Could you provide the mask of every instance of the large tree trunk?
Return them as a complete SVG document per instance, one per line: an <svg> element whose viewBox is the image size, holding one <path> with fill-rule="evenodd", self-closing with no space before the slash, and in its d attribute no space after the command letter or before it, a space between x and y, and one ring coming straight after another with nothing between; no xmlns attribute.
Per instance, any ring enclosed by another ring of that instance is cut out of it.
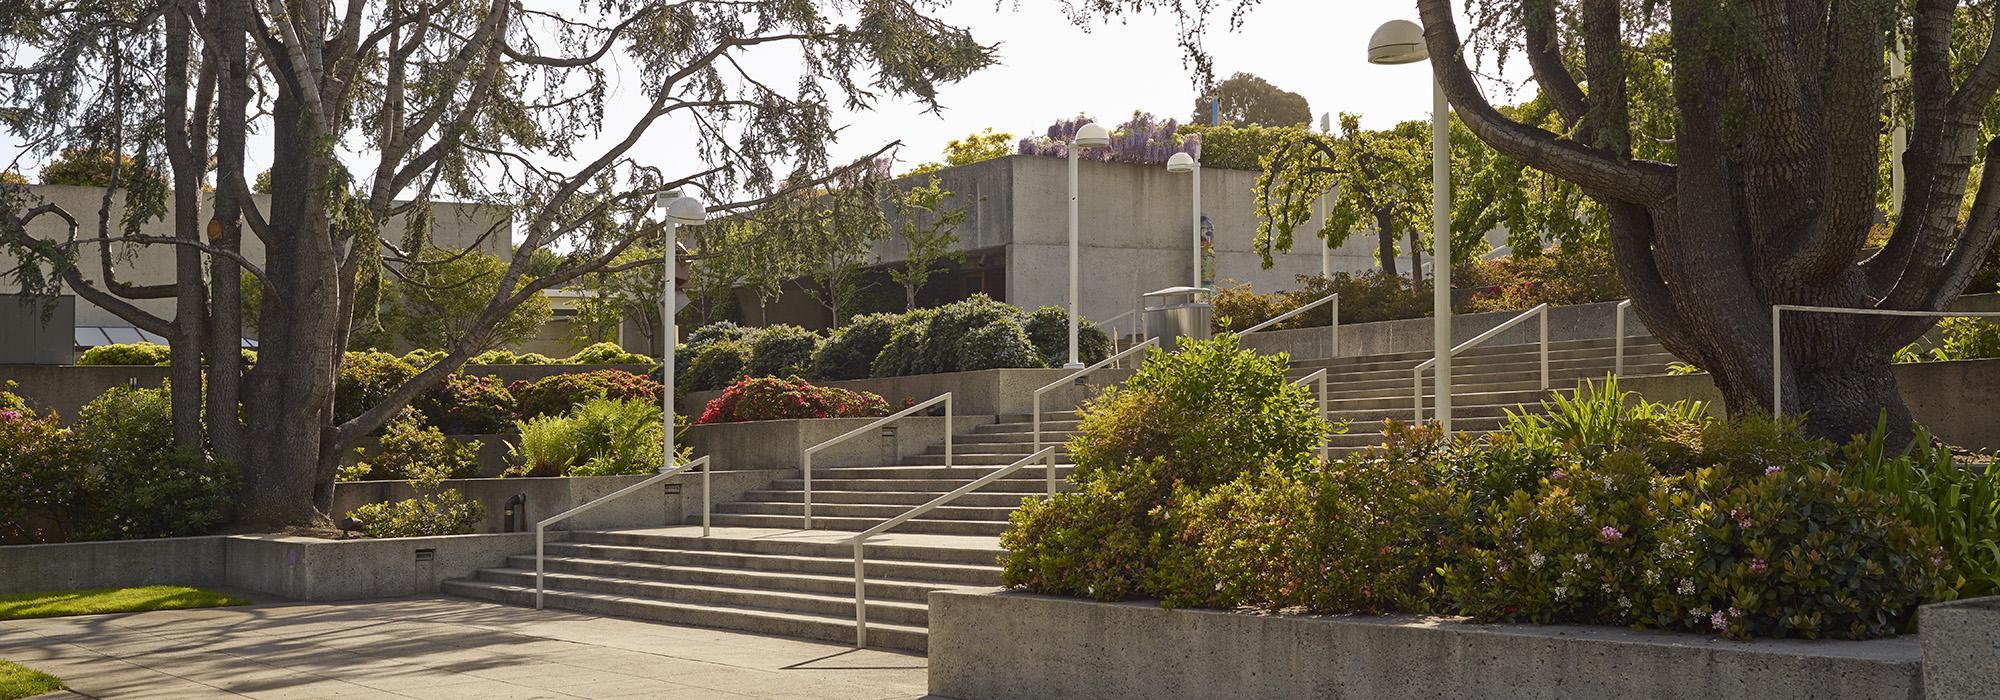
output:
<svg viewBox="0 0 2000 700"><path fill-rule="evenodd" d="M1411 278L1413 282L1413 288L1422 283L1424 276L1422 268L1423 256L1421 246L1421 235L1417 228L1411 227L1409 231L1409 250L1411 262Z"/></svg>
<svg viewBox="0 0 2000 700"><path fill-rule="evenodd" d="M191 245L200 242L201 179L207 165L205 139L190 132L188 110L188 81L193 30L185 14L175 9L164 12L166 34L164 106L165 146L171 167L173 187L174 237L185 244L172 246L176 282L174 330L170 371L172 423L178 447L198 453L206 449L202 417L202 338L206 310L201 271L202 252ZM205 118L202 124L196 130L205 130Z"/></svg>
<svg viewBox="0 0 2000 700"><path fill-rule="evenodd" d="M1378 259L1383 273L1392 279L1398 275L1396 256L1396 232L1391 214L1386 208L1379 208L1375 213L1378 242Z"/></svg>
<svg viewBox="0 0 2000 700"><path fill-rule="evenodd" d="M215 18L218 104L216 123L216 168L218 184L214 200L214 246L232 253L241 249L241 203L238 193L247 190L242 180L246 142L247 84L247 47L244 40L243 3L226 0L210 0L209 15ZM241 269L235 261L224 255L209 256L211 303L209 314L208 430L210 447L222 459L240 462L246 457L243 430L237 415L242 392L244 368L239 351L243 334Z"/></svg>

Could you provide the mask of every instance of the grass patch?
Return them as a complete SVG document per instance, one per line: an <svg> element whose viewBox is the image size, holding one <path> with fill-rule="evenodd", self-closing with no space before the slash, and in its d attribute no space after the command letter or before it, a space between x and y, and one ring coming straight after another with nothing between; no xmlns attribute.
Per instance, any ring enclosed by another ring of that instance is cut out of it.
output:
<svg viewBox="0 0 2000 700"><path fill-rule="evenodd" d="M146 586L142 587L90 589L0 596L0 620L24 619L114 613L218 607L250 604L247 599L205 589L175 586Z"/></svg>
<svg viewBox="0 0 2000 700"><path fill-rule="evenodd" d="M35 671L11 662L0 660L0 700L15 700L64 689L62 682L53 676Z"/></svg>

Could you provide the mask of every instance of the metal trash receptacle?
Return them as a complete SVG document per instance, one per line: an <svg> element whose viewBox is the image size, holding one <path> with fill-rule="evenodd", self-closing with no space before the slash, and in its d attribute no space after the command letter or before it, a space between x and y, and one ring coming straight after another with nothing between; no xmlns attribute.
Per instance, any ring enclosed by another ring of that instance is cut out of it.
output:
<svg viewBox="0 0 2000 700"><path fill-rule="evenodd" d="M1143 294L1142 298L1148 335L1160 339L1162 350L1177 351L1180 338L1206 340L1212 336L1212 305L1209 300L1213 292L1209 288L1180 286L1162 289Z"/></svg>

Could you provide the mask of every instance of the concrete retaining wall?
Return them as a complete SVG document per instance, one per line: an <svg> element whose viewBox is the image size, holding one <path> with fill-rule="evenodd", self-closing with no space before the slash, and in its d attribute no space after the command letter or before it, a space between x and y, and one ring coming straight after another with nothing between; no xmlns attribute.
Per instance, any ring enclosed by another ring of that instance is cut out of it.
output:
<svg viewBox="0 0 2000 700"><path fill-rule="evenodd" d="M839 418L756 421L689 426L684 439L696 456L709 456L717 470L786 469L796 472L802 464L804 450L877 420L872 418ZM941 416L910 416L891 423L894 435L866 434L814 454L814 467L877 466L900 463L902 457L919 454L944 441L945 419ZM954 415L954 434L963 434L994 420L992 415Z"/></svg>
<svg viewBox="0 0 2000 700"><path fill-rule="evenodd" d="M1432 320L1423 318L1340 325L1341 356L1404 352L1431 351L1433 342ZM1552 307L1549 314L1549 337L1552 342L1610 337L1614 336L1616 301L1580 305ZM1268 353L1285 352L1299 359L1325 358L1330 335L1326 326L1291 330L1259 332L1244 340L1244 345ZM1468 340L1519 315L1520 310L1456 315L1452 319L1454 344ZM1488 345L1524 344L1538 342L1539 321L1529 320L1487 341ZM1630 336L1650 335L1641 320L1628 309L1626 316L1626 333Z"/></svg>
<svg viewBox="0 0 2000 700"><path fill-rule="evenodd" d="M1073 697L1106 698L1658 698L1855 699L1920 698L1928 669L1915 637L1843 643L1784 640L1736 642L1711 637L1585 626L1477 625L1439 618L1254 615L1202 610L1164 610L1149 602L1107 603L1015 593L939 591L930 596L930 693L961 700ZM1990 642L1984 657L1946 662L1970 679L1966 664L1993 667Z"/></svg>
<svg viewBox="0 0 2000 700"><path fill-rule="evenodd" d="M533 533L519 533L373 540L335 540L269 535L218 536L0 547L0 594L148 585L186 585L219 587L294 600L316 601L392 597L436 592L441 580L468 576L478 569L501 565L507 556L533 551Z"/></svg>
<svg viewBox="0 0 2000 700"><path fill-rule="evenodd" d="M505 532L505 503L518 493L527 496L527 513L517 520L528 524L588 502L649 478L638 474L632 476L532 478L491 478L448 480L444 486L457 489L484 507L485 515L476 533ZM633 493L551 527L555 529L587 529L660 526L687 522L700 514L702 479L699 473L678 475L663 482L659 488ZM336 483L333 500L333 513L345 514L365 504L414 498L415 490L403 481L368 481ZM718 471L710 475L711 505L739 500L746 491L763 488L776 479L796 473L796 469Z"/></svg>
<svg viewBox="0 0 2000 700"><path fill-rule="evenodd" d="M224 584L225 536L194 537L52 544L0 546L0 595L58 590L145 585L179 585L208 586Z"/></svg>
<svg viewBox="0 0 2000 700"><path fill-rule="evenodd" d="M1981 598L1926 606L1920 610L1921 645L1925 663L1923 677L1926 696L1931 699L1992 697L2000 692L2000 597Z"/></svg>
<svg viewBox="0 0 2000 700"><path fill-rule="evenodd" d="M952 392L956 412L967 415L1021 416L1032 413L1034 391L1071 373L1062 369L995 369L974 371L897 377L818 382L823 385L880 394L894 407L910 400L921 402L947 392ZM1131 370L1107 368L1087 375L1086 384L1053 390L1043 397L1044 411L1068 410L1093 396L1104 386L1121 382L1131 375ZM682 399L682 412L698 416L709 401L721 395L720 391L688 392Z"/></svg>
<svg viewBox="0 0 2000 700"><path fill-rule="evenodd" d="M11 379L19 384L14 393L21 396L38 411L56 411L67 417L74 417L82 406L114 386L156 388L162 385L170 368L152 366L0 365L0 384ZM643 374L653 371L656 365L467 365L460 370L463 374L495 377L507 382L538 379L555 374L576 373L605 369L617 369Z"/></svg>
<svg viewBox="0 0 2000 700"><path fill-rule="evenodd" d="M1989 406L1995 396L2000 396L2000 358L1943 362L1929 362L1894 365L1892 371L1904 399L1917 422L1929 428L1936 437L1956 446L1986 450L2000 450L2000 422L1994 421ZM1634 392L1650 401L1663 402L1694 400L1709 402L1715 411L1722 411L1721 395L1707 374L1663 375L1620 378L1621 389Z"/></svg>

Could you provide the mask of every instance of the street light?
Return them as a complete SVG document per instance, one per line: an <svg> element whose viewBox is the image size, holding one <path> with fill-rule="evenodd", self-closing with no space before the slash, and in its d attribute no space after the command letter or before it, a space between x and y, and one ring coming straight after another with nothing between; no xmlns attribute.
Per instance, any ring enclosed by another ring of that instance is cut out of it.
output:
<svg viewBox="0 0 2000 700"><path fill-rule="evenodd" d="M1078 260L1079 240L1078 189L1079 154L1082 149L1109 146L1109 132L1103 127L1093 122L1082 125L1068 143L1069 193L1069 238L1068 261L1069 274L1068 303L1068 360L1065 369L1079 369L1085 366L1079 360L1078 344L1079 332L1079 264Z"/></svg>
<svg viewBox="0 0 2000 700"><path fill-rule="evenodd" d="M1433 215L1434 260L1442 261L1434 265L1434 332L1435 412L1446 435L1452 434L1452 402L1450 244L1450 183L1448 153L1448 123L1450 106L1440 84L1433 77L1432 148ZM1421 26L1407 20L1391 20L1378 28L1371 37L1368 49L1368 61L1380 65L1408 64L1428 60L1429 56Z"/></svg>
<svg viewBox="0 0 2000 700"><path fill-rule="evenodd" d="M1202 287L1201 262L1201 169L1197 156L1184 152L1172 154L1167 163L1167 168L1170 173L1192 173L1191 238L1191 274L1189 287ZM1195 144L1197 155L1199 151L1199 140Z"/></svg>
<svg viewBox="0 0 2000 700"><path fill-rule="evenodd" d="M682 225L697 225L707 222L706 206L700 199L673 191L656 195L654 209L664 215L663 253L664 263L662 298L663 324L663 460L662 472L675 467L675 375L677 331L676 313L679 307L677 295L677 228Z"/></svg>

